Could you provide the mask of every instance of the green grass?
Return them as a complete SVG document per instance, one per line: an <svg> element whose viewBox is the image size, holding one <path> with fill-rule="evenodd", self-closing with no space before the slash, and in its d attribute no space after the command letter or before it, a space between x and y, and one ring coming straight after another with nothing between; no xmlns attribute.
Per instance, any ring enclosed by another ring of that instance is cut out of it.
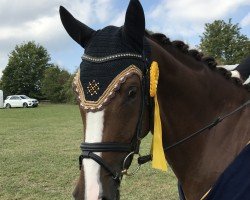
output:
<svg viewBox="0 0 250 200"><path fill-rule="evenodd" d="M78 164L78 157L80 153L79 146L82 139L82 124L78 107L74 105L53 105L48 104L30 109L0 109L0 158L1 162L0 169L0 200L15 199L71 199L71 195L79 175ZM135 176L131 177L124 177L121 188L121 200L157 199L167 199L172 200L177 199L177 195L176 180L172 172L165 173L151 169L150 164L145 164ZM147 136L142 145L142 152L147 153L150 147L150 142L151 138Z"/></svg>

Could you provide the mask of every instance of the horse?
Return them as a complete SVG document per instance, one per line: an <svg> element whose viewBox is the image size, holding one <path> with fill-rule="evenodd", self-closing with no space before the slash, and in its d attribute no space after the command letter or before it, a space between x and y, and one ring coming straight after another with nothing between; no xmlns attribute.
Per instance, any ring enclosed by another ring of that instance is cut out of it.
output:
<svg viewBox="0 0 250 200"><path fill-rule="evenodd" d="M126 175L134 155L139 153L140 142L150 131L154 133L156 100L150 95L151 82L150 75L151 61L157 62L159 67L159 77L156 91L162 130L162 146L164 150L164 156L178 179L186 199L195 200L208 197L203 195L212 191L213 186L223 173L245 148L250 139L249 122L250 112L248 108L250 96L249 87L243 85L239 79L231 77L229 72L223 69L216 68L216 63L214 59L203 55L195 50L189 50L188 46L181 41L170 41L164 34L148 34L145 29L145 18L143 8L138 0L130 0L126 13L124 25L120 27L109 26L96 31L74 18L62 5L59 10L62 23L69 35L80 45L85 49L80 68L73 82L73 87L76 94L84 127L83 143L81 145L82 154L79 158L80 176L73 194L75 199L96 200L118 200L120 196L119 186L123 176Z"/></svg>
<svg viewBox="0 0 250 200"><path fill-rule="evenodd" d="M250 83L250 55L249 55L243 60L242 60L240 64L235 68L233 72L237 74L238 72L238 76L244 81L244 84L246 84Z"/></svg>

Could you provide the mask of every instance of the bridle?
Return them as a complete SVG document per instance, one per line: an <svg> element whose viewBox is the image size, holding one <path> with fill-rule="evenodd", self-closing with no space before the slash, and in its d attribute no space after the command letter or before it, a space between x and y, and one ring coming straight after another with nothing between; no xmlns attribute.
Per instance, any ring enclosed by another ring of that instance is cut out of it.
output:
<svg viewBox="0 0 250 200"><path fill-rule="evenodd" d="M82 165L82 159L91 159L96 162L111 175L114 180L120 182L123 175L131 175L135 173L139 169L140 165L138 167L134 172L130 173L128 171L128 167L133 156L137 154L139 155L139 149L142 138L141 139L142 131L142 125L144 114L145 106L149 106L150 103L149 90L146 89L149 88L149 67L150 62L149 61L148 54L149 50L143 52L143 55L131 53L126 53L113 55L105 57L97 58L92 57L85 54L81 57L89 62L99 63L116 60L117 59L138 59L142 62L142 66L140 68L142 72L141 85L141 96L140 111L135 132L130 143L105 142L91 143L82 142L80 146L82 153L79 157L79 167L81 171ZM101 157L95 154L99 152L114 152L127 153L123 161L123 164L121 172L118 172L112 169Z"/></svg>
<svg viewBox="0 0 250 200"><path fill-rule="evenodd" d="M153 106L152 99L149 95L149 70L150 64L149 57L145 56L147 55L144 51L143 55L127 53L123 54L109 56L104 58L95 58L85 55L81 58L88 59L89 62L94 62L98 63L115 60L116 59L122 59L127 58L140 59L143 64L142 70L141 89L141 97L140 112L135 133L130 143L129 144L123 143L109 142L89 143L83 142L80 146L82 153L79 157L79 167L81 171L82 165L82 159L91 159L98 163L104 169L111 175L114 180L120 182L124 174L125 175L132 175L141 167L139 166L152 160L152 155L140 156L139 151L140 144L142 139L142 123L144 114L145 106L148 106L149 111L150 129L151 131L152 127L152 123L151 122L153 118L152 109ZM232 111L224 115L217 117L213 121L202 128L177 142L169 146L164 148L165 152L172 149L181 144L204 132L204 131L212 128L221 122L225 119L242 110L250 104L250 99ZM118 172L112 169L101 157L96 154L94 154L98 152L116 152L127 153L123 161L122 171ZM129 161L135 154L139 154L138 161L138 167L133 173L128 173Z"/></svg>

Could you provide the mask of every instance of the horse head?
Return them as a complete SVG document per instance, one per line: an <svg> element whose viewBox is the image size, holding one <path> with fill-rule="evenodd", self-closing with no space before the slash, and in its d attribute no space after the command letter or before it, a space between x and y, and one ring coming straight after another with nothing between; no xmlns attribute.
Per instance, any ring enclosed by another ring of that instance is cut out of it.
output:
<svg viewBox="0 0 250 200"><path fill-rule="evenodd" d="M145 29L145 22L144 13L141 5L138 0L131 0L128 6L124 25L122 27L108 26L100 30L96 31L74 18L64 7L60 7L60 14L63 25L70 36L80 45L85 49L80 68L74 80L74 89L76 93L84 126L84 139L81 146L83 153L79 158L81 170L80 178L73 195L77 199L111 199L109 200L119 199L119 187L121 178L131 163L132 158L134 154L138 153L140 143L140 139L148 133L149 129L148 123L144 123L148 117L148 93L150 92L145 90L148 83L146 80L147 73L145 56L146 52L145 48L146 44L144 35Z"/></svg>

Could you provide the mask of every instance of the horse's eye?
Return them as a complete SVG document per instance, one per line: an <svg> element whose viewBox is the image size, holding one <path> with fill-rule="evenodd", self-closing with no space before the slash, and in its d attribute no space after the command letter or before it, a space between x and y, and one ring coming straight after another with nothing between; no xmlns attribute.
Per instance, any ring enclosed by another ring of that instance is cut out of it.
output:
<svg viewBox="0 0 250 200"><path fill-rule="evenodd" d="M129 89L128 96L129 98L134 99L136 96L137 92L137 88L136 87L132 87Z"/></svg>

